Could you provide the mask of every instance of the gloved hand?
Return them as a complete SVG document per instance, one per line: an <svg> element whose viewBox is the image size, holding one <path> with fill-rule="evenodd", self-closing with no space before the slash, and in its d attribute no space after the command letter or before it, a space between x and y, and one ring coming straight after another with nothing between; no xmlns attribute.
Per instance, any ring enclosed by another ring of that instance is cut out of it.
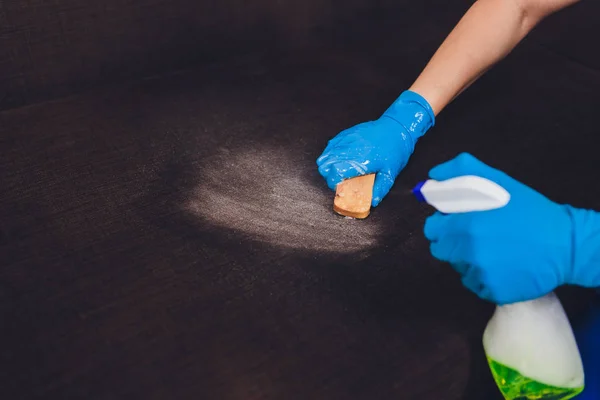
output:
<svg viewBox="0 0 600 400"><path fill-rule="evenodd" d="M410 156L414 150L416 142L435 122L434 113L427 101L422 96L410 91L405 91L386 111L379 119L359 124L343 131L330 140L321 156L316 160L320 174L325 178L330 189L335 190L337 184L343 180L365 174L376 173L372 203L374 207L378 205L391 188L397 176L407 163Z"/></svg>
<svg viewBox="0 0 600 400"><path fill-rule="evenodd" d="M442 164L430 170L430 178L437 180L444 180L463 175L476 175L489 179L505 188L512 196L506 207L495 210L444 215L438 212L427 219L424 230L426 236L431 242L430 250L433 256L440 260L449 262L460 275L465 286L482 298L498 304L505 304L542 297L564 283L591 287L600 285L600 219L598 213L555 203L532 189L503 173L484 164L469 154L464 153L450 161Z"/></svg>

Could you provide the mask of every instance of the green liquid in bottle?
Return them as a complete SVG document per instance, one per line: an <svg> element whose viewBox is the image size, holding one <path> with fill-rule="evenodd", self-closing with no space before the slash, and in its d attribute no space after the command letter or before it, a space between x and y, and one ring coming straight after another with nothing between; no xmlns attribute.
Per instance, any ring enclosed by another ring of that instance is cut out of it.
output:
<svg viewBox="0 0 600 400"><path fill-rule="evenodd" d="M579 394L583 391L584 387L574 388L561 388L541 383L521 375L518 371L497 362L488 357L488 362L494 378L499 388L506 400L566 400L571 399Z"/></svg>

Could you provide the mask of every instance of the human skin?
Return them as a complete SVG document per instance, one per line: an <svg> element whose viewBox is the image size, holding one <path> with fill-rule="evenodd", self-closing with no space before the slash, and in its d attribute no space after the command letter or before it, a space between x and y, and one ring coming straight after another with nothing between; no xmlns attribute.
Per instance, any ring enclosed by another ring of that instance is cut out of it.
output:
<svg viewBox="0 0 600 400"><path fill-rule="evenodd" d="M492 67L507 56L536 25L548 16L575 3L580 0L478 0L470 8L440 46L420 75L409 89L421 95L428 101L437 116L449 103Z"/></svg>

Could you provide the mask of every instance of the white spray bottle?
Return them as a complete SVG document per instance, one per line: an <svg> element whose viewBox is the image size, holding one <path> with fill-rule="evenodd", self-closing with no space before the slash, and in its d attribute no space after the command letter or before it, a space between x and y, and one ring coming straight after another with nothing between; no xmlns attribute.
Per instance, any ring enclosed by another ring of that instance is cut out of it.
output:
<svg viewBox="0 0 600 400"><path fill-rule="evenodd" d="M507 400L565 400L573 398L584 390L584 373L581 359L571 326L560 301L553 292L538 299L501 306L497 306L495 311L488 323L483 336L483 345L492 374L501 392ZM498 184L481 177L469 175L442 181L429 180L421 183L412 191L418 199L428 203L442 213L458 213L490 210L504 207L510 200L510 194Z"/></svg>

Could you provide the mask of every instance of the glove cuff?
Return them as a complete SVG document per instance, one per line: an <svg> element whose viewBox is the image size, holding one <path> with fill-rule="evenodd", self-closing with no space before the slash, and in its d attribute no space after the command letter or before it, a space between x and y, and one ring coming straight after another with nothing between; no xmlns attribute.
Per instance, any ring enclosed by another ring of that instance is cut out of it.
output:
<svg viewBox="0 0 600 400"><path fill-rule="evenodd" d="M565 206L571 218L572 226L572 269L567 283L587 287L600 287L600 213L590 210L582 209L578 209L571 206Z"/></svg>
<svg viewBox="0 0 600 400"><path fill-rule="evenodd" d="M435 115L432 108L425 98L415 92L406 90L402 93L383 114L383 116L390 118L402 125L412 138L414 142L426 133L429 129L435 125Z"/></svg>

